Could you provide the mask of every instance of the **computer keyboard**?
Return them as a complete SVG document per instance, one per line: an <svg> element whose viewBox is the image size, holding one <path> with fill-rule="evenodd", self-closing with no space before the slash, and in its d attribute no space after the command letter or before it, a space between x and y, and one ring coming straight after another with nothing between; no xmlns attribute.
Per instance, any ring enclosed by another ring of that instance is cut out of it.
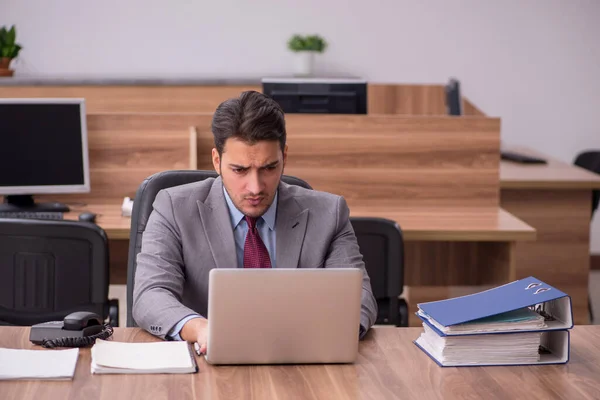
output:
<svg viewBox="0 0 600 400"><path fill-rule="evenodd" d="M63 220L63 212L41 212L19 211L11 211L9 212L0 212L0 218L30 219L56 220Z"/></svg>
<svg viewBox="0 0 600 400"><path fill-rule="evenodd" d="M501 151L501 159L503 160L510 161L527 164L545 164L548 162L544 159L527 155L511 151Z"/></svg>

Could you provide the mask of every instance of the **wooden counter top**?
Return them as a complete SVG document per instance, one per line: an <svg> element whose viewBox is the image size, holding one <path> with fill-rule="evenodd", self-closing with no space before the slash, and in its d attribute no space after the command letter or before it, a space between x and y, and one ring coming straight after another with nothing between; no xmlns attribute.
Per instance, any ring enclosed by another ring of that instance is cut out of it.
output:
<svg viewBox="0 0 600 400"><path fill-rule="evenodd" d="M500 208L464 209L449 208L445 209L389 209L367 210L356 208L351 210L351 216L359 216L380 217L395 220L402 229L405 240L444 241L513 241L534 240L536 235L535 229ZM90 211L98 214L96 222L105 230L110 239L129 239L131 218L121 216L121 204L90 204L85 206L71 206L72 211L65 214L65 219L75 220L82 211Z"/></svg>
<svg viewBox="0 0 600 400"><path fill-rule="evenodd" d="M500 185L501 189L600 189L600 175L592 173L584 169L552 158L529 149L520 147L516 148L509 148L518 152L543 158L547 160L549 164L524 164L508 161L501 161L500 170Z"/></svg>

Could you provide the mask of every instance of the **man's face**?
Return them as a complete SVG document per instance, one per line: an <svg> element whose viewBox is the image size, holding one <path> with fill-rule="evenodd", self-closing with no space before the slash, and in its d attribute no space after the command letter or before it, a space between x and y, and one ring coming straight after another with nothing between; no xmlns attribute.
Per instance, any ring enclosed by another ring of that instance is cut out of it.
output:
<svg viewBox="0 0 600 400"><path fill-rule="evenodd" d="M214 168L221 176L224 185L236 208L245 215L256 218L262 216L273 202L285 165L287 153L287 144L282 152L278 141L260 141L252 145L235 138L228 138L225 143L222 155L220 157L216 148L212 148L212 157Z"/></svg>

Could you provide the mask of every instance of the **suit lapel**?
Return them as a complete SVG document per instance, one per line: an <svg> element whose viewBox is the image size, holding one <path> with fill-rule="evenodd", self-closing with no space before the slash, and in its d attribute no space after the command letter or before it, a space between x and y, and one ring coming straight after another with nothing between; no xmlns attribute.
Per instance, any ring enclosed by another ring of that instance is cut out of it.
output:
<svg viewBox="0 0 600 400"><path fill-rule="evenodd" d="M297 268L307 226L309 210L301 208L293 197L288 192L287 185L282 183L279 188L279 198L277 208L276 231L276 264L277 268Z"/></svg>
<svg viewBox="0 0 600 400"><path fill-rule="evenodd" d="M198 208L204 230L217 268L237 268L237 259L233 231L231 225L229 213L223 191L222 179L219 176L214 182L207 198L204 203L197 201Z"/></svg>

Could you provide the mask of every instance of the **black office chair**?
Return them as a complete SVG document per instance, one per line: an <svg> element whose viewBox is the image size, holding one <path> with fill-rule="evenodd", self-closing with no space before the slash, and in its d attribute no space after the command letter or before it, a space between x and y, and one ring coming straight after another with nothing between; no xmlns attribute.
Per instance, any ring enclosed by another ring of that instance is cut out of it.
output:
<svg viewBox="0 0 600 400"><path fill-rule="evenodd" d="M91 311L107 319L112 326L118 326L118 300L108 300L109 278L109 258L107 237L104 231L95 224L82 222L23 219L0 219L0 325L30 325L50 321L62 321L66 315L76 311Z"/></svg>
<svg viewBox="0 0 600 400"><path fill-rule="evenodd" d="M142 237L149 217L153 209L152 205L156 196L160 190L167 188L204 180L208 178L215 178L219 175L214 171L196 170L177 170L157 173L145 179L139 187L134 198L134 203L132 211L128 262L127 285L127 327L133 327L137 326L132 315L133 296L135 272L137 265L137 255L141 249ZM286 183L303 187L308 189L312 189L310 185L304 181L298 178L284 175L281 180Z"/></svg>
<svg viewBox="0 0 600 400"><path fill-rule="evenodd" d="M596 174L600 174L600 150L588 150L578 154L574 161L574 165L578 166ZM593 218L595 212L598 208L600 201L600 190L592 190L591 218ZM591 303L591 301L588 297L588 303L590 318L592 322L594 319Z"/></svg>
<svg viewBox="0 0 600 400"><path fill-rule="evenodd" d="M377 324L385 324L405 327L408 326L408 308L405 300L399 298L403 291L404 279L404 249L402 232L398 224L393 221L381 218L351 217L350 220L356 235L366 268L370 278L372 289L378 305L378 311Z"/></svg>

